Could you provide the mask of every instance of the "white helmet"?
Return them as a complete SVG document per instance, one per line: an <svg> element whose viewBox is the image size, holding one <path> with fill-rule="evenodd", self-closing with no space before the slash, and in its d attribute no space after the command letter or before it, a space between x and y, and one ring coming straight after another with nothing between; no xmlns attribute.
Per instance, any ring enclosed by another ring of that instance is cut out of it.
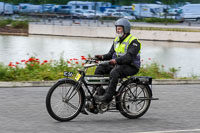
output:
<svg viewBox="0 0 200 133"><path fill-rule="evenodd" d="M125 35L126 33L130 33L131 25L129 21L127 20L129 19L121 18L119 19L115 22L115 26L122 26L124 30Z"/></svg>

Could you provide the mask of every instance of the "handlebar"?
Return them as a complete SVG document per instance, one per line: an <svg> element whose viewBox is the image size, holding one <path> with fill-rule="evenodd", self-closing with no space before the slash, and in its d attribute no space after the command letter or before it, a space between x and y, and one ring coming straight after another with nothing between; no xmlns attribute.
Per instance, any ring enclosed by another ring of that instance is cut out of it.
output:
<svg viewBox="0 0 200 133"><path fill-rule="evenodd" d="M87 63L83 66L86 68L87 68L100 65L106 66L109 65L109 61L98 62L100 61L100 60L96 58L89 58L91 59L87 59L85 63Z"/></svg>
<svg viewBox="0 0 200 133"><path fill-rule="evenodd" d="M104 66L105 66L109 65L109 61L105 61L101 63L98 64Z"/></svg>
<svg viewBox="0 0 200 133"><path fill-rule="evenodd" d="M98 63L99 59L95 58L87 58L89 59L85 60L86 62L84 63L90 63L88 64L94 63Z"/></svg>

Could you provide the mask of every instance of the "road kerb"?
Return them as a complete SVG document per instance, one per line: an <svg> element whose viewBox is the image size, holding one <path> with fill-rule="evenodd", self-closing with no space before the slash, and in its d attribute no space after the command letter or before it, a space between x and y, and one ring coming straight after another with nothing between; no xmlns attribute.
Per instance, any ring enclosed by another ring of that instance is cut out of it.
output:
<svg viewBox="0 0 200 133"><path fill-rule="evenodd" d="M3 87L49 87L53 85L53 84L57 82L58 81L31 81L15 82L9 82L1 81L0 84L1 89ZM175 85L192 84L200 84L200 79L194 79L196 80L188 79L154 79L152 83L154 85Z"/></svg>

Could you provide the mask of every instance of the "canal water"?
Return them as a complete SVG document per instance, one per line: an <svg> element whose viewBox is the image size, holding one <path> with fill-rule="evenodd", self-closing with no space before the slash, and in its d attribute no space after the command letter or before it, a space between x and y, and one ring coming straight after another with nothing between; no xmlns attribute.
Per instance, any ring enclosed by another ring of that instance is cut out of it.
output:
<svg viewBox="0 0 200 133"><path fill-rule="evenodd" d="M113 39L89 38L69 37L47 36L27 36L29 37L21 36L0 36L0 62L6 65L10 62L14 62L23 60L28 58L32 56L35 56L41 60L58 60L61 56L65 59L76 58L82 58L79 56L86 56L86 57L90 54L92 57L96 54L103 54L108 52L111 47ZM151 41L141 41L142 43L141 58L142 56L142 63L149 63L155 61L164 66L165 70L166 69L173 67L181 70L177 74L177 76L182 76L189 77L193 75L200 75L200 64L199 60L200 56L200 44L198 43L169 42Z"/></svg>

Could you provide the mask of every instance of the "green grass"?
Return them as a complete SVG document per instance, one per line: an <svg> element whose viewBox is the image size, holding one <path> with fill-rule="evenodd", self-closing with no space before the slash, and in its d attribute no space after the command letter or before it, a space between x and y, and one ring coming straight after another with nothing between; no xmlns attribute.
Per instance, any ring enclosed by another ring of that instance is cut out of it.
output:
<svg viewBox="0 0 200 133"><path fill-rule="evenodd" d="M137 26L132 26L131 29L134 30L144 30L159 31L169 31L184 32L200 32L200 29L195 29L181 28L167 28L153 27L137 27L139 26L135 27Z"/></svg>
<svg viewBox="0 0 200 133"><path fill-rule="evenodd" d="M17 28L28 29L28 21L13 21L12 20L11 25L13 28Z"/></svg>

